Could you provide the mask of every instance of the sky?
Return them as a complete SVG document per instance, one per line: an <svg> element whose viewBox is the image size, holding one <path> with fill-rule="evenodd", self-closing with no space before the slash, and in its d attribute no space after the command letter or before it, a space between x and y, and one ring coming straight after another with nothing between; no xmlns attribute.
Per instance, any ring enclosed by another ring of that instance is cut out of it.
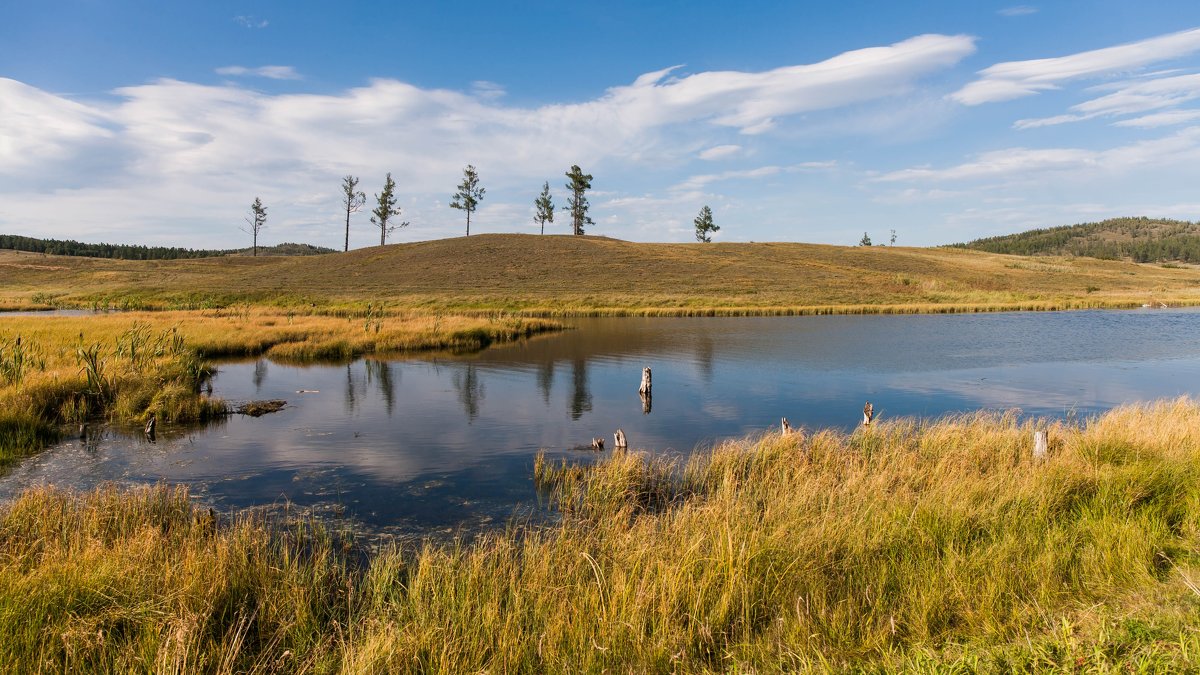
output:
<svg viewBox="0 0 1200 675"><path fill-rule="evenodd" d="M98 242L218 248L249 246L246 218L256 196L269 210L259 243L300 242L341 248L344 235L341 177L358 176L369 205L351 218L350 248L379 244L368 214L390 171L407 226L389 236L389 244L464 235L465 214L448 206L467 165L475 166L486 193L472 219L471 232L538 232L532 201L548 181L557 207L566 206L565 172L576 163L592 176L590 234L653 242L694 241L693 218L708 204L720 228L713 241L794 241L854 245L867 233L877 243L924 246L1119 216L1200 218L1200 3L1108 0L1016 3L975 1L711 2L317 2L305 0L0 0L0 233ZM569 216L560 210L546 233L569 233Z"/></svg>

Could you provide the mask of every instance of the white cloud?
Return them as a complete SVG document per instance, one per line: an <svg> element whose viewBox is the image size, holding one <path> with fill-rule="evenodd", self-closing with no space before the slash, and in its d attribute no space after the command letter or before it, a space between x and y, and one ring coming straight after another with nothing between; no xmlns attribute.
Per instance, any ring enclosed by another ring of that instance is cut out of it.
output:
<svg viewBox="0 0 1200 675"><path fill-rule="evenodd" d="M1073 113L1046 118L1020 120L1014 125L1018 130L1085 120L1101 117L1110 117L1137 114L1171 107L1200 98L1200 73L1152 79L1139 79L1106 85L1096 88L1113 92L1070 107Z"/></svg>
<svg viewBox="0 0 1200 675"><path fill-rule="evenodd" d="M709 161L728 158L741 153L743 149L741 145L727 144L725 145L720 145L709 148L699 153L698 158Z"/></svg>
<svg viewBox="0 0 1200 675"><path fill-rule="evenodd" d="M234 65L218 68L214 71L218 74L232 76L256 76L280 80L298 80L302 78L292 66L267 65L255 68Z"/></svg>
<svg viewBox="0 0 1200 675"><path fill-rule="evenodd" d="M706 174L693 176L671 187L671 191L693 191L698 190L712 183L734 179L759 178L776 175L784 170L778 166L765 166L746 170L733 170L715 174Z"/></svg>
<svg viewBox="0 0 1200 675"><path fill-rule="evenodd" d="M80 151L108 151L117 134L113 120L105 111L77 103L10 79L0 78L0 176L8 176L9 189L16 188L15 182L21 178L54 176L64 169L59 163L74 160Z"/></svg>
<svg viewBox="0 0 1200 675"><path fill-rule="evenodd" d="M1172 110L1114 122L1114 126L1144 128L1154 128L1181 124L1200 119L1200 110L1192 109Z"/></svg>
<svg viewBox="0 0 1200 675"><path fill-rule="evenodd" d="M1127 173L1149 165L1160 166L1172 163L1193 161L1200 157L1200 127L1190 127L1168 137L1138 142L1101 151L1078 148L1054 148L1040 149L1014 148L983 153L974 160L944 169L917 167L902 170L879 176L876 180L883 182L901 182L910 181L931 182L1005 179L1036 182L1044 179L1041 175L1052 172L1069 173L1080 179L1089 171L1096 170L1118 173Z"/></svg>
<svg viewBox="0 0 1200 675"><path fill-rule="evenodd" d="M1013 17L1030 15L1039 12L1038 8L1026 5L1018 5L1001 9L997 11L997 14L1007 17Z"/></svg>
<svg viewBox="0 0 1200 675"><path fill-rule="evenodd" d="M270 23L266 20L260 20L253 16L245 15L240 15L233 17L233 21L246 28L257 29L266 28Z"/></svg>
<svg viewBox="0 0 1200 675"><path fill-rule="evenodd" d="M1106 76L1181 57L1200 50L1200 29L1192 29L1136 42L1053 58L998 63L979 72L981 77L952 94L951 98L965 105L972 105L1009 100L1059 88L1062 83L1076 79Z"/></svg>
<svg viewBox="0 0 1200 675"><path fill-rule="evenodd" d="M506 89L501 85L493 82L482 80L472 82L472 92L476 97L487 100L495 100L501 98L506 95Z"/></svg>

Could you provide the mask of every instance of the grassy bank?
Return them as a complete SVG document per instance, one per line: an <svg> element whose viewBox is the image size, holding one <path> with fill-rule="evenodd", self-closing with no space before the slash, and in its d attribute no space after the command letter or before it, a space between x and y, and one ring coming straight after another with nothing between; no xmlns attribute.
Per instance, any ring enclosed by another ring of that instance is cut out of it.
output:
<svg viewBox="0 0 1200 675"><path fill-rule="evenodd" d="M1119 409L1079 426L1050 424L1051 457L1038 463L1029 456L1034 425L1009 416L975 415L929 423L897 420L851 434L827 431L733 441L679 464L634 452L609 456L593 466L563 466L537 461L537 478L564 512L562 523L548 529L499 533L466 545L377 551L365 567L347 563L345 543L312 527L273 532L245 515L217 525L180 490L159 489L74 495L52 490L30 492L0 510L0 662L14 670L398 672L706 672L796 670L1150 672L1200 668L1200 549L1200 404L1182 400Z"/></svg>
<svg viewBox="0 0 1200 675"><path fill-rule="evenodd" d="M342 317L301 315L291 312L274 312L243 307L225 310L181 312L127 313L81 317L0 317L0 467L55 440L62 424L79 424L96 417L121 422L141 421L153 411L162 422L197 422L225 412L224 404L203 394L200 389L212 372L207 358L265 354L277 359L296 361L352 357L368 353L394 353L438 349L473 350L558 327L551 321L528 319L494 319L454 316L386 315L374 308Z"/></svg>
<svg viewBox="0 0 1200 675"><path fill-rule="evenodd" d="M306 258L225 258L167 261L126 261L47 256L0 251L0 305L109 306L125 309L203 309L244 303L319 312L360 311L368 304L385 300L391 310L477 314L513 313L544 316L592 314L726 314L926 312L1140 306L1145 303L1200 304L1200 269L1138 264L1089 258L1008 256L966 250L893 247L844 247L791 243L647 244L592 237L511 235L478 236L386 246Z"/></svg>

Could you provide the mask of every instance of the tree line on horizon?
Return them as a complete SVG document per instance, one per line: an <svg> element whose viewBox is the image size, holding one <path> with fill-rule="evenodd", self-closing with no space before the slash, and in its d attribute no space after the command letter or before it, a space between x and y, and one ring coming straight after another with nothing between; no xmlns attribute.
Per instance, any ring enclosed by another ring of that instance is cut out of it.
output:
<svg viewBox="0 0 1200 675"><path fill-rule="evenodd" d="M950 246L996 253L1022 255L1070 255L1112 260L1127 259L1142 263L1178 261L1188 263L1200 263L1200 223L1176 220L1138 217L1134 218L1115 218L1102 221L1031 230L1015 234L984 238Z"/></svg>
<svg viewBox="0 0 1200 675"><path fill-rule="evenodd" d="M195 249L191 248L81 242L73 240L46 239L15 235L0 235L0 249L68 256L132 260L164 260L205 258L244 254L252 249ZM283 243L269 247L260 247L276 255L315 255L335 252L334 249L298 243Z"/></svg>

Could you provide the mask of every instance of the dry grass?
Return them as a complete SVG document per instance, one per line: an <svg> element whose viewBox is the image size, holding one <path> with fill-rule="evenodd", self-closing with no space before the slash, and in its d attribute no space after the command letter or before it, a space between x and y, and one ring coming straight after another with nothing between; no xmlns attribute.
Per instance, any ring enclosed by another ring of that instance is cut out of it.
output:
<svg viewBox="0 0 1200 675"><path fill-rule="evenodd" d="M510 235L479 236L361 249L350 253L298 258L226 258L177 261L123 261L48 256L0 251L0 305L109 306L120 308L210 308L242 303L280 306L320 312L361 311L368 302L386 301L390 309L474 313L515 312L538 315L595 314L722 314L920 312L1139 306L1153 300L1175 305L1200 303L1200 271L1084 258L1025 258L954 249L883 247L853 248L789 243L723 244L643 244L593 237Z"/></svg>
<svg viewBox="0 0 1200 675"><path fill-rule="evenodd" d="M581 467L539 465L538 475L568 508L561 523L546 530L498 532L469 546L428 545L417 551L380 551L363 568L346 565L337 540L310 530L275 532L244 518L214 529L181 491L157 490L75 496L51 490L32 492L0 510L0 661L16 670L378 672L753 672L845 670L879 672L1180 672L1199 668L1200 404L1185 399L1119 409L1081 426L1051 424L1052 455L1040 463L1030 458L1031 432L1042 425L997 415L974 415L928 423L898 420L853 433L772 434L722 445L681 464L633 451Z"/></svg>

